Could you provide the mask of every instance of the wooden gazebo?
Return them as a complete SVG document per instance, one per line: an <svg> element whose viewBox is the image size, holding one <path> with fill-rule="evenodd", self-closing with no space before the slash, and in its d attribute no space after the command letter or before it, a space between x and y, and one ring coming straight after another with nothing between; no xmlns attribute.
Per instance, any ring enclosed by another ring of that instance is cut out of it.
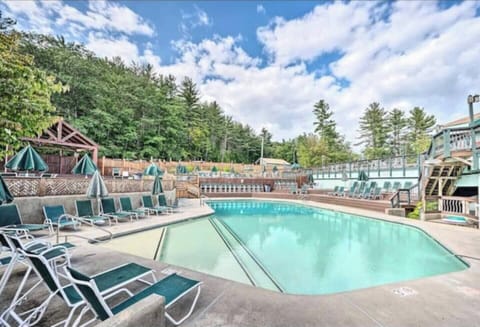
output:
<svg viewBox="0 0 480 327"><path fill-rule="evenodd" d="M86 136L69 124L62 119L64 118L59 118L53 125L43 131L43 132L39 137L33 138L22 138L22 140L41 146L49 146L62 149L67 149L75 151L88 151L92 153L92 158L95 164L97 164L98 156L98 151L99 145Z"/></svg>

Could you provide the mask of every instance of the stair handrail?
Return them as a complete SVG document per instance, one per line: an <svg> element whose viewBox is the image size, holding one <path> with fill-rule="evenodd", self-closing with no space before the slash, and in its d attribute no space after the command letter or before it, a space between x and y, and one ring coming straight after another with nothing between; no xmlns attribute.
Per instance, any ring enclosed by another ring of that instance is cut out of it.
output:
<svg viewBox="0 0 480 327"><path fill-rule="evenodd" d="M419 184L417 183L408 188L400 188L390 196L389 200L392 208L399 208L401 203L401 199L400 197L402 192L406 192L407 196L407 204L410 205L411 203L411 196L412 190L416 188L418 189Z"/></svg>

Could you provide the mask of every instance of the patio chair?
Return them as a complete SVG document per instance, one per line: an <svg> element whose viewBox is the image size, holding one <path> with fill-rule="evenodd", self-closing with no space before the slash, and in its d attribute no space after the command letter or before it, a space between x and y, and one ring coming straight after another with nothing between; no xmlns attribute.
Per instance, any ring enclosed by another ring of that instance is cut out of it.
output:
<svg viewBox="0 0 480 327"><path fill-rule="evenodd" d="M363 192L362 192L358 195L358 199L359 198L367 199L370 195L372 190L372 184L367 185L364 189Z"/></svg>
<svg viewBox="0 0 480 327"><path fill-rule="evenodd" d="M392 188L392 192L397 192L401 185L401 183L397 181L395 183L394 181Z"/></svg>
<svg viewBox="0 0 480 327"><path fill-rule="evenodd" d="M165 194L161 193L162 194L158 194L157 198L159 206L168 208L167 209L167 212L173 213L174 209L172 206L168 205L166 199Z"/></svg>
<svg viewBox="0 0 480 327"><path fill-rule="evenodd" d="M7 265L0 280L0 295L1 295L12 273L14 268L17 263L24 263L24 258L20 253L20 251L29 251L33 253L39 253L48 249L52 249L45 258L53 267L57 267L58 265L57 261L65 254L69 255L68 250L76 247L72 244L67 242L53 245L43 240L34 239L30 234L25 234L20 237L14 233L4 232L0 232L0 245L8 251L10 255L8 257L2 258L3 265ZM28 268L13 298L12 303L19 297L28 278L31 272L31 267L27 265ZM31 241L23 244L22 239L27 239Z"/></svg>
<svg viewBox="0 0 480 327"><path fill-rule="evenodd" d="M370 196L370 199L375 200L380 199L382 195L381 196L382 190L383 189L379 187L375 187L373 191Z"/></svg>
<svg viewBox="0 0 480 327"><path fill-rule="evenodd" d="M6 205L0 205L0 229L4 229L15 230L20 232L24 231L31 232L36 232L46 230L51 234L53 233L53 229L51 225L45 224L24 224L21 218L18 208L16 204L10 204Z"/></svg>
<svg viewBox="0 0 480 327"><path fill-rule="evenodd" d="M104 321L152 294L156 294L165 297L165 315L167 319L175 325L181 324L192 314L201 291L202 282L180 276L176 274L172 274L166 277L120 303L112 307L107 304L95 280L71 268L67 268L67 274L70 280L82 297L84 301L88 304L88 308L82 310L83 315L88 309L93 312L98 319ZM189 310L185 316L176 321L166 310L193 290L197 291Z"/></svg>
<svg viewBox="0 0 480 327"><path fill-rule="evenodd" d="M344 186L340 186L337 190L333 195L337 196L341 196L342 195L343 197L345 187Z"/></svg>
<svg viewBox="0 0 480 327"><path fill-rule="evenodd" d="M152 197L148 195L144 196L142 196L142 200L143 208L144 208L150 212L158 215L159 214L164 213L168 210L166 209L168 208L160 206L156 206L153 204Z"/></svg>
<svg viewBox="0 0 480 327"><path fill-rule="evenodd" d="M389 181L385 181L383 185L382 189L384 193L388 193L389 192L391 187L391 183Z"/></svg>
<svg viewBox="0 0 480 327"><path fill-rule="evenodd" d="M135 214L139 217L144 217L148 214L148 210L140 208L134 209L131 202L131 198L129 197L120 197L119 199L121 210L124 212L129 212Z"/></svg>
<svg viewBox="0 0 480 327"><path fill-rule="evenodd" d="M45 218L44 223L51 225L52 229L56 227L60 229L66 227L71 227L75 230L78 228L76 227L82 225L75 217L66 213L63 205L54 205L52 206L43 206L43 211Z"/></svg>
<svg viewBox="0 0 480 327"><path fill-rule="evenodd" d="M76 206L77 220L92 226L96 224L104 224L107 220L111 227L112 220L117 222L115 218L111 216L95 215L92 206L91 200L76 200L75 203Z"/></svg>
<svg viewBox="0 0 480 327"><path fill-rule="evenodd" d="M404 184L403 189L407 189L409 190L412 186L412 182L410 181L406 181Z"/></svg>
<svg viewBox="0 0 480 327"><path fill-rule="evenodd" d="M353 192L352 197L356 198L360 198L363 193L364 193L366 185L366 183L365 181L361 181L358 187L354 193Z"/></svg>
<svg viewBox="0 0 480 327"><path fill-rule="evenodd" d="M354 194L358 186L358 181L354 181L354 182L350 187L346 195L351 196Z"/></svg>
<svg viewBox="0 0 480 327"><path fill-rule="evenodd" d="M134 218L138 220L138 215L134 213L129 212L117 211L115 207L115 203L113 198L102 198L101 201L102 214L108 216L114 217L117 221L120 220L128 220L133 221L133 217Z"/></svg>
<svg viewBox="0 0 480 327"><path fill-rule="evenodd" d="M326 193L329 195L335 195L338 191L340 187L341 186L335 186L333 190L333 191Z"/></svg>
<svg viewBox="0 0 480 327"><path fill-rule="evenodd" d="M62 285L59 279L59 274L50 265L47 258L52 249L48 249L40 253L33 253L29 251L20 250L20 253L29 260L31 266L41 280L34 286L37 287L43 283L49 291L48 297L37 307L29 311L22 313L17 313L16 310L19 305L25 301L30 293L35 288L32 288L13 303L3 313L0 317L0 323L8 324L7 320L11 317L21 326L30 326L36 324L43 316L51 300L57 295L71 309L66 319L54 325L55 327L61 324L68 326L73 317L76 310L86 304L81 295L77 291L76 287L72 284ZM134 296L125 286L135 281L139 281L151 285L157 281L152 269L133 263L128 263L93 276L88 276L89 280L93 280L97 286L99 294L108 298L123 292L130 296ZM67 269L71 268L68 256L65 257ZM147 281L143 278L150 275L152 278L152 282ZM95 320L94 318L83 325L87 325ZM82 314L76 320L80 322Z"/></svg>

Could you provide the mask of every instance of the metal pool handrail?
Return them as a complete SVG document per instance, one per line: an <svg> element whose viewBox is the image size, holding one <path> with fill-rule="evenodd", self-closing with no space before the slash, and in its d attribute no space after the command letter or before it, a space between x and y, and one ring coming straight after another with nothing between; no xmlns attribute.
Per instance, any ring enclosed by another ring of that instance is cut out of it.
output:
<svg viewBox="0 0 480 327"><path fill-rule="evenodd" d="M273 277L270 273L256 257L245 245L231 228L222 221L218 220L222 225L226 229L227 229L245 251L258 266L277 288L280 292L284 293L284 289L283 288Z"/></svg>

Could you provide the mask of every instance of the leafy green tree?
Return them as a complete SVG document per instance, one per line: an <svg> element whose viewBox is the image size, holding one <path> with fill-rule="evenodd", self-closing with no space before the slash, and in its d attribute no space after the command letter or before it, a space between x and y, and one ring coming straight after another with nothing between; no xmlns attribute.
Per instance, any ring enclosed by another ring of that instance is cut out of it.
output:
<svg viewBox="0 0 480 327"><path fill-rule="evenodd" d="M419 154L427 150L430 144L431 140L430 135L436 123L436 118L432 115L428 115L423 108L418 107L414 107L410 112L408 120L409 130L408 138L411 146L411 151L416 154Z"/></svg>
<svg viewBox="0 0 480 327"><path fill-rule="evenodd" d="M405 150L407 139L406 141L406 136L408 121L405 115L404 111L395 108L390 112L388 114L388 126L390 131L389 140L389 144L391 151L392 155L397 156L405 153L404 148Z"/></svg>
<svg viewBox="0 0 480 327"><path fill-rule="evenodd" d="M303 167L311 167L320 166L326 163L325 161L325 157L328 152L328 146L325 141L321 139L315 134L305 134L298 137L297 142L298 142L297 149L298 163Z"/></svg>
<svg viewBox="0 0 480 327"><path fill-rule="evenodd" d="M62 84L55 83L55 79L36 67L31 56L20 53L19 47L21 36L18 32L10 30L14 20L2 18L0 13L0 159L21 145L21 137L35 137L54 122L55 107L51 104L51 95L62 91Z"/></svg>
<svg viewBox="0 0 480 327"><path fill-rule="evenodd" d="M389 154L388 143L387 144L389 130L386 117L387 113L384 108L381 107L379 103L373 102L365 109L364 113L360 119L360 133L359 138L361 142L357 144L363 144L365 148L364 154L367 159L370 159L383 157Z"/></svg>

